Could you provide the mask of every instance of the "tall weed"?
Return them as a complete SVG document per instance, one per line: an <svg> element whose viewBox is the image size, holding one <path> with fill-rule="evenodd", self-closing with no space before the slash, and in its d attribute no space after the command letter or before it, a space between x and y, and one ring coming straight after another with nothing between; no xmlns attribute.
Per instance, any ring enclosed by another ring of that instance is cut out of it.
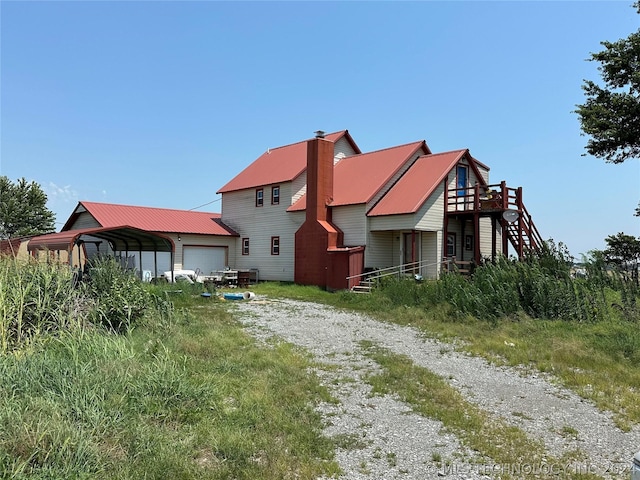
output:
<svg viewBox="0 0 640 480"><path fill-rule="evenodd" d="M76 295L72 287L71 274L68 268L55 264L32 262L22 262L10 257L0 257L0 353L8 351L17 345L29 343L40 334L74 328L80 326L77 304L75 300Z"/></svg>
<svg viewBox="0 0 640 480"><path fill-rule="evenodd" d="M530 255L521 262L512 258L501 257L476 267L472 276L468 278L456 273L444 273L438 281L419 283L410 278L388 279L382 283L377 295L385 298L396 306L419 306L430 309L443 304L450 305L453 314L459 316L471 315L477 318L495 322L500 318L516 316L523 313L533 318L596 322L622 317L632 321L640 320L637 303L639 292L637 285L630 281L626 281L624 276L608 270L598 257L587 268L587 278L571 278L572 261L563 245L548 242L542 252Z"/></svg>

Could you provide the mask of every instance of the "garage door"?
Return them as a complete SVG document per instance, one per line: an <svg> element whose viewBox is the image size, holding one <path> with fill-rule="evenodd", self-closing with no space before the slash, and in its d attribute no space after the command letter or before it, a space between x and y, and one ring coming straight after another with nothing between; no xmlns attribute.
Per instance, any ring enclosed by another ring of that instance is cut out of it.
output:
<svg viewBox="0 0 640 480"><path fill-rule="evenodd" d="M227 247L189 247L185 246L183 249L183 269L194 270L200 270L203 274L207 275L216 270L221 270L225 268L226 264L226 259Z"/></svg>

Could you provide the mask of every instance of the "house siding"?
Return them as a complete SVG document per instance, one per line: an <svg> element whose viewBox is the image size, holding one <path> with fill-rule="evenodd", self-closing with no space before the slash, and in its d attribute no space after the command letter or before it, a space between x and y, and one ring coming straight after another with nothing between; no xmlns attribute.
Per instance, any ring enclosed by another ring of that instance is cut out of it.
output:
<svg viewBox="0 0 640 480"><path fill-rule="evenodd" d="M332 208L332 223L344 232L343 243L346 246L360 246L366 244L366 224L367 218L365 214L365 208L364 204L354 205L336 207Z"/></svg>
<svg viewBox="0 0 640 480"><path fill-rule="evenodd" d="M374 232L369 232L367 244L365 251L365 268L384 268L392 266L395 264L394 259L393 253L394 237L395 233L392 231L376 231Z"/></svg>
<svg viewBox="0 0 640 480"><path fill-rule="evenodd" d="M304 220L304 212L297 212L287 213L286 210L291 204L285 200L292 197L292 182L279 184L281 201L279 205L270 205L270 191L271 185L264 186L266 200L262 207L255 207L255 189L247 189L223 194L222 221L238 233L232 253L230 248L229 259L230 267L238 269L258 268L260 279L278 281L293 281L294 275L294 235ZM280 238L280 255L271 255L271 238L276 236ZM249 255L242 255L240 244L243 238L249 238Z"/></svg>
<svg viewBox="0 0 640 480"><path fill-rule="evenodd" d="M97 228L101 227L101 226L92 215L85 211L79 214L77 219L69 229L69 230L73 230L89 228Z"/></svg>
<svg viewBox="0 0 640 480"><path fill-rule="evenodd" d="M444 184L442 182L423 204L415 215L417 219L416 224L414 228L418 230L431 231L441 230L443 228L444 208Z"/></svg>
<svg viewBox="0 0 640 480"><path fill-rule="evenodd" d="M291 193L290 194L291 196L290 205L292 205L299 200L302 196L306 194L306 171L305 171L295 179L291 183L290 189Z"/></svg>
<svg viewBox="0 0 640 480"><path fill-rule="evenodd" d="M442 237L442 231L435 231L433 232L423 232L421 236L421 260L423 263L423 267L420 272L425 278L431 279L435 279L439 276L441 261L441 256L438 239Z"/></svg>
<svg viewBox="0 0 640 480"><path fill-rule="evenodd" d="M481 241L480 246L481 256L485 258L491 258L492 254L492 230L491 219L486 217L480 218L480 235ZM496 254L502 254L501 226L499 221L496 221Z"/></svg>
<svg viewBox="0 0 640 480"><path fill-rule="evenodd" d="M349 141L344 136L338 140L335 144L334 149L334 166L338 161L346 156L350 156L356 154L355 150L352 147Z"/></svg>

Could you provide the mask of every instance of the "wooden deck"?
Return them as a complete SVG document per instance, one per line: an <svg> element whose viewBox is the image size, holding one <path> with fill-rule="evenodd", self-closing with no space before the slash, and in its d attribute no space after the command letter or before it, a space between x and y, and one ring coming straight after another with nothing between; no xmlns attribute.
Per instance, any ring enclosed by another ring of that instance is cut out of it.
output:
<svg viewBox="0 0 640 480"><path fill-rule="evenodd" d="M514 188L508 187L504 181L499 184L494 184L483 186L477 184L471 187L445 191L446 205L445 225L448 224L448 219L455 218L462 220L472 220L474 225L474 236L479 240L480 233L479 226L479 219L483 217L490 217L494 225L493 232L499 224L502 229L502 251L507 252L507 242L511 243L519 258L529 251L537 251L542 248L543 240L522 200L522 187ZM474 251L474 260L479 263L480 257L479 246ZM495 256L495 234L492 240L493 247L493 256ZM479 241L475 241L475 245L479 245Z"/></svg>

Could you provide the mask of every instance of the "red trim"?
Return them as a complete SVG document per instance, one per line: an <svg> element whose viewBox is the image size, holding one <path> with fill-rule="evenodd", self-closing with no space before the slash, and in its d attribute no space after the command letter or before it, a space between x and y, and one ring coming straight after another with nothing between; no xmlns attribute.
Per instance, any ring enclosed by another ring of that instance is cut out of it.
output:
<svg viewBox="0 0 640 480"><path fill-rule="evenodd" d="M249 239L248 237L244 237L243 239L242 237L242 255L248 255L250 254L249 245ZM245 247L246 245L246 249Z"/></svg>
<svg viewBox="0 0 640 480"><path fill-rule="evenodd" d="M261 187L260 189L256 189L255 194L255 206L258 207L262 207L264 204L264 191Z"/></svg>
<svg viewBox="0 0 640 480"><path fill-rule="evenodd" d="M279 205L280 201L280 186L278 185L276 186L271 187L271 204L274 205ZM273 193L277 190L277 196Z"/></svg>
<svg viewBox="0 0 640 480"><path fill-rule="evenodd" d="M280 237L278 236L272 236L271 239L271 255L279 255L280 251Z"/></svg>

